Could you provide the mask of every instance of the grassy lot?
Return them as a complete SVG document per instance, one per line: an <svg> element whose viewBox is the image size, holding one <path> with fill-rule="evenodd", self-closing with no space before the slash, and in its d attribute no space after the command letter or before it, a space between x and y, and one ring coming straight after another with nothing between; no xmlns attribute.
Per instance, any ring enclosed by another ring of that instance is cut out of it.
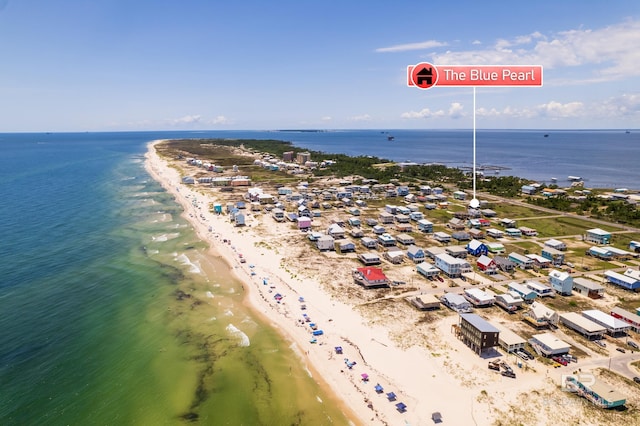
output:
<svg viewBox="0 0 640 426"><path fill-rule="evenodd" d="M539 254L541 251L541 246L537 243L532 241L528 241L524 240L524 241L511 242L503 244L505 248L506 253L516 252L522 254Z"/></svg>
<svg viewBox="0 0 640 426"><path fill-rule="evenodd" d="M489 208L493 210L497 213L498 217L515 219L516 218L525 218L530 217L545 216L550 214L548 213L542 212L531 207L522 206L505 203L491 203Z"/></svg>
<svg viewBox="0 0 640 426"><path fill-rule="evenodd" d="M594 228L595 226L592 222L582 219L574 217L556 217L545 219L540 219L518 220L518 226L526 226L537 230L539 237L556 237L566 235L580 235L584 234L586 230ZM617 229L609 226L607 230L604 226L600 226L599 228L609 231Z"/></svg>

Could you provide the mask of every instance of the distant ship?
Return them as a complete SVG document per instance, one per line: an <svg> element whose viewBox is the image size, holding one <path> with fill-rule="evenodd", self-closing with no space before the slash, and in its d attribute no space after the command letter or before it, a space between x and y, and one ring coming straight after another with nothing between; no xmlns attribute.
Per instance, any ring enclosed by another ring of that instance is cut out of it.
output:
<svg viewBox="0 0 640 426"><path fill-rule="evenodd" d="M396 137L389 135L391 136L387 136L387 140L389 141L393 141L395 138Z"/></svg>
<svg viewBox="0 0 640 426"><path fill-rule="evenodd" d="M544 137L549 137L549 134L544 134Z"/></svg>
<svg viewBox="0 0 640 426"><path fill-rule="evenodd" d="M580 181L582 178L578 176L569 176L566 178L570 181Z"/></svg>

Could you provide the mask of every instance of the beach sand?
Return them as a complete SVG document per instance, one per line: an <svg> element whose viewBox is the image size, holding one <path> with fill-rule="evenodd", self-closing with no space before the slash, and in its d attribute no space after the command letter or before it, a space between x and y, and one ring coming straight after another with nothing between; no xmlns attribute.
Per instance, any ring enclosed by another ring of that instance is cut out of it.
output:
<svg viewBox="0 0 640 426"><path fill-rule="evenodd" d="M518 379L507 378L487 369L487 360L479 357L451 334L451 326L458 322L457 315L439 314L438 320L424 326L416 325L416 333L407 325L402 310L392 317L379 316L374 310L367 310L327 291L321 281L341 280L344 288L355 285L339 263L326 259L321 273L307 273L303 265L291 261L291 257L301 255L305 249L275 243L282 232L279 224L268 215L247 215L247 227L234 227L226 214L218 215L209 211L208 204L217 201L213 192L203 194L197 186L182 185L178 170L157 155L154 145L162 141L155 141L149 144L145 165L148 171L184 207L184 216L193 226L199 237L210 244L213 255L224 257L247 291L246 302L264 317L288 339L316 381L325 386L344 404L346 414L355 424L406 425L432 425L432 412L440 412L445 424L539 424L562 423L568 416L581 416L581 406L554 406L562 393L558 388L561 372L535 362L530 369L517 369ZM311 329L303 319L304 312L325 332L311 344ZM400 402L406 404L406 411L400 412L395 405ZM389 401L386 392L394 392L397 400ZM283 296L279 304L273 297L276 292ZM337 345L343 347L343 354L337 354L334 349ZM517 359L511 355L507 360L513 367ZM347 367L345 359L357 363L351 368ZM379 394L374 387L380 384L384 390ZM305 310L301 310L300 296L304 298ZM240 253L247 259L246 263L240 263ZM362 374L368 375L368 381L363 380Z"/></svg>

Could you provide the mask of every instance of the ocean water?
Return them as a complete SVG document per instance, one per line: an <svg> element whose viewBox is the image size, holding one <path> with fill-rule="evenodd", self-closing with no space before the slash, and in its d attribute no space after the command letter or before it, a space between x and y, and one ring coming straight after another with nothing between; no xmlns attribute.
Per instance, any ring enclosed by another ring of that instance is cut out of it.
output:
<svg viewBox="0 0 640 426"><path fill-rule="evenodd" d="M469 165L472 157L470 131L389 131L396 139L390 142L380 130L360 131L304 132L252 131L14 134L0 134L0 393L0 425L56 425L69 424L136 425L181 424L194 421L216 425L347 424L339 406L308 375L287 343L242 304L243 289L220 260L205 256L205 245L197 239L174 200L145 171L142 164L147 142L161 138L208 137L284 139L308 149L357 155L374 155L394 160ZM639 188L636 169L640 153L639 132L605 131L600 132L552 131L546 139L540 131L479 131L478 136L478 162L511 168L504 172L535 179L564 178L568 175L584 176L587 186Z"/></svg>
<svg viewBox="0 0 640 426"><path fill-rule="evenodd" d="M640 131L610 130L594 131L562 130L477 130L476 135L476 164L497 166L509 168L500 171L500 175L511 175L548 183L555 177L560 185L569 184L567 176L580 176L584 181L586 187L599 188L624 188L640 189L637 167L640 156ZM471 167L473 163L473 131L450 130L358 130L354 131L309 132L271 132L272 138L292 141L295 145L309 149L333 153L343 153L349 155L372 155L396 161L411 161L421 163L437 163L455 167ZM394 141L388 141L387 136L394 136Z"/></svg>
<svg viewBox="0 0 640 426"><path fill-rule="evenodd" d="M191 227L179 215L182 209L142 168L146 142L161 137L185 137L184 133L115 133L107 134L0 134L0 193L3 197L0 209L0 425L147 425L197 423L215 425L348 424L337 403L312 379L286 341L244 306L242 285L230 276L226 264L205 254L205 245L197 239Z"/></svg>

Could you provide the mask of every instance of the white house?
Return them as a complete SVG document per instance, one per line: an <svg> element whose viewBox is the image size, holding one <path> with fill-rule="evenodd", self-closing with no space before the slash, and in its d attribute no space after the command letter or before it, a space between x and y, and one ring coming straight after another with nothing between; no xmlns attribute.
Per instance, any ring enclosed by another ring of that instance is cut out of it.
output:
<svg viewBox="0 0 640 426"><path fill-rule="evenodd" d="M334 250L334 238L330 235L323 234L321 237L316 240L316 245L318 249L322 251L327 250Z"/></svg>

